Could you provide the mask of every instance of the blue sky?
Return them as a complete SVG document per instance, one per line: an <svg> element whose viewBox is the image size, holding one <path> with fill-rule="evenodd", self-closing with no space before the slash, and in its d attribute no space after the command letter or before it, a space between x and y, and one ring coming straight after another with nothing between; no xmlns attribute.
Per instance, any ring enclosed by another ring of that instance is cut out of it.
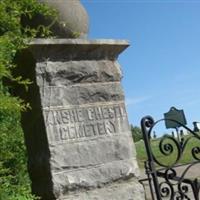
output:
<svg viewBox="0 0 200 200"><path fill-rule="evenodd" d="M180 109L184 109L187 120L190 127L192 121L200 121L200 0L196 1L188 0L183 1L173 0L170 1L160 0L155 1L151 0L141 1L129 0L82 0L83 5L86 7L90 17L90 30L89 39L126 39L130 41L131 46L120 55L119 59L122 69L124 77L122 83L125 92L129 122L134 125L139 125L142 117L146 115L152 115L155 119L159 119L163 117L163 113L167 112L172 105Z"/></svg>

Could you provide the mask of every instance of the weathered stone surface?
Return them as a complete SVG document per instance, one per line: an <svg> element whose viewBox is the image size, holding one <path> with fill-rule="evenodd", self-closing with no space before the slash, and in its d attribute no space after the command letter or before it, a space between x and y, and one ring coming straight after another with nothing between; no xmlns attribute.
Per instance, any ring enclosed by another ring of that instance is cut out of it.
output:
<svg viewBox="0 0 200 200"><path fill-rule="evenodd" d="M113 183L110 185L105 185L105 187L94 189L96 190L86 190L81 193L82 194L74 192L72 194L70 191L69 195L66 196L68 197L64 197L63 200L75 200L73 199L80 200L143 200L145 199L143 189L144 188L140 185L138 185L138 182L133 180L126 180L128 181L121 182L117 182Z"/></svg>
<svg viewBox="0 0 200 200"><path fill-rule="evenodd" d="M144 199L141 186L137 181L139 174L138 168L136 160L135 148L132 140L124 102L124 94L120 83L121 77L121 73L119 65L116 60L119 52L128 45L122 42L121 47L119 42L111 42L106 44L105 40L98 43L80 40L68 41L64 39L62 44L60 39L58 45L54 40L49 43L45 40L39 43L37 39L35 46L32 42L31 49L35 58L30 55L26 55L27 60L21 60L22 66L27 67L32 70L27 73L28 77L34 82L26 98L31 104L32 110L22 116L22 122L26 137L26 142L29 155L29 171L32 182L32 187L34 194L41 196L45 200L63 200L67 199L80 200L122 200L131 200ZM89 52L82 57L82 51ZM113 50L112 54L109 52L111 45ZM97 48L91 48L90 44L96 46ZM56 52L57 47L63 51ZM42 55L38 55L37 49ZM54 58L54 52L58 55ZM74 54L70 59L70 53Z"/></svg>
<svg viewBox="0 0 200 200"><path fill-rule="evenodd" d="M121 72L119 64L115 61L105 60L101 60L98 62L92 60L90 61L86 60L81 62L77 61L59 62L51 62L41 63L39 68L37 68L37 76L38 84L43 85L41 84L48 86L66 86L74 84L87 83L103 82L120 81L121 79Z"/></svg>
<svg viewBox="0 0 200 200"><path fill-rule="evenodd" d="M133 158L132 160L126 161L126 160L107 163L101 166L92 167L85 169L74 170L68 171L62 171L59 173L53 173L53 182L56 183L56 194L58 194L58 199L61 195L59 194L66 195L69 190L72 191L79 189L79 190L86 189L91 189L105 187L106 185L107 184L126 180L130 179L138 175L138 170L136 165L135 164L136 161Z"/></svg>
<svg viewBox="0 0 200 200"><path fill-rule="evenodd" d="M54 61L52 62L58 61L65 62L63 61L68 61L93 60L108 60L115 61L120 53L129 46L128 42L125 40L111 40L113 39L105 40L95 40L73 39L37 39L35 40L30 42L29 44L33 54L37 58L37 62L41 62Z"/></svg>
<svg viewBox="0 0 200 200"><path fill-rule="evenodd" d="M86 141L79 143L81 142L71 143L66 143L57 145L53 145L53 147L50 147L51 155L52 160L54 164L52 164L52 170L56 170L54 171L65 169L74 169L80 167L80 168L89 167L100 165L103 163L106 163L118 160L125 160L130 158L133 156L134 150L129 148L127 144L131 143L129 142L131 138L129 137L113 137L115 138L110 137L109 139L103 138L96 140ZM63 154L63 152L68 152L67 154Z"/></svg>
<svg viewBox="0 0 200 200"><path fill-rule="evenodd" d="M46 97L42 99L42 104L44 107L55 106L77 105L82 105L82 104L99 102L116 101L121 101L124 99L124 95L120 84L118 83L106 83L108 84L95 85L97 84L81 85L79 86L75 85L67 87L53 87L53 86L41 88L41 96Z"/></svg>

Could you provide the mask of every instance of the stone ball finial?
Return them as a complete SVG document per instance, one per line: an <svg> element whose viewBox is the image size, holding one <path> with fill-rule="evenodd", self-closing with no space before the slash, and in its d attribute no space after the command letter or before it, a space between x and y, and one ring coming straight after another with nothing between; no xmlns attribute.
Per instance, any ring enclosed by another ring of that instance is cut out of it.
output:
<svg viewBox="0 0 200 200"><path fill-rule="evenodd" d="M80 0L38 0L38 2L47 4L49 6L57 10L58 12L58 18L56 22L50 27L50 29L55 37L62 38L86 38L88 33L89 25L89 18L87 12L81 3ZM23 19L23 20L22 24L28 25L32 27L36 27L39 25L43 25L47 26L52 23L55 19L49 18L45 18L45 17L41 15L37 15L37 16L32 19L33 20L27 19Z"/></svg>
<svg viewBox="0 0 200 200"><path fill-rule="evenodd" d="M82 38L87 37L89 27L88 23L89 19L88 15L85 9L81 3L80 0L38 0L39 2L44 3L55 8L58 12L58 22L52 27L52 31L56 36L65 38L68 37L80 37Z"/></svg>

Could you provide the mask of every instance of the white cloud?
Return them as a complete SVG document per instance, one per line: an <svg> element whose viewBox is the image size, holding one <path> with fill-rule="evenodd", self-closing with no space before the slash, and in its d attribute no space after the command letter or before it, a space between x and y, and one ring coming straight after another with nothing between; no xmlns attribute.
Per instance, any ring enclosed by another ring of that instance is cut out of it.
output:
<svg viewBox="0 0 200 200"><path fill-rule="evenodd" d="M126 98L125 103L126 101L126 106L134 105L142 103L150 99L152 97L146 96L142 97L138 97Z"/></svg>

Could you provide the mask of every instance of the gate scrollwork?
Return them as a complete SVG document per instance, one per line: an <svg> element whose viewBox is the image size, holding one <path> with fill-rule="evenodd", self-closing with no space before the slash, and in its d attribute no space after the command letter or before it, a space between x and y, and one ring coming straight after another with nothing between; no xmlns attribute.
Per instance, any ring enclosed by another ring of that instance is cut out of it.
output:
<svg viewBox="0 0 200 200"><path fill-rule="evenodd" d="M145 146L147 155L147 160L145 166L147 176L147 180L149 181L151 191L152 199L161 200L200 200L200 181L198 178L198 174L192 178L188 175L193 168L194 167L199 164L200 167L200 134L192 130L183 124L175 120L169 119L162 119L155 122L151 116L145 116L141 121L141 125L143 136ZM186 135L184 135L177 130L177 135L176 137L169 134L164 134L161 138L156 139L157 143L157 152L161 156L157 156L154 151L154 147L152 147L152 142L154 139L152 138L153 128L161 122L168 120L177 123L183 129L185 129ZM182 162L185 155L186 150L191 154L189 155L190 161L188 162ZM171 155L171 162L166 162ZM200 169L199 171L199 178L200 176ZM163 158L160 161L159 158ZM188 146L190 149L188 150Z"/></svg>

